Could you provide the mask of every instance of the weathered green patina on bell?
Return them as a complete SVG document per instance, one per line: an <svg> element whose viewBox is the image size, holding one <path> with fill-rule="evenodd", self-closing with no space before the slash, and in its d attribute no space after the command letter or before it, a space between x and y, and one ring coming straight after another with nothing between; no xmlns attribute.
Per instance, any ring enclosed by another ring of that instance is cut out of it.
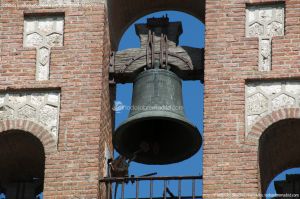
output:
<svg viewBox="0 0 300 199"><path fill-rule="evenodd" d="M181 79L174 73L168 70L155 68L141 72L136 78L134 82L131 111L128 119L120 125L114 133L113 142L116 150L121 154L129 158L134 158L134 161L146 164L166 164L179 162L188 158L195 154L200 148L202 139L198 130L195 126L188 122L184 115L182 93L182 86Z"/></svg>

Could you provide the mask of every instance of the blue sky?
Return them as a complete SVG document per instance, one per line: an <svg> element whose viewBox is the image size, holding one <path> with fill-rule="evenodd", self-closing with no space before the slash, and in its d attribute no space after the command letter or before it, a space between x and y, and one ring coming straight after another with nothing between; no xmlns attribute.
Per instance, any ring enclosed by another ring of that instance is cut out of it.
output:
<svg viewBox="0 0 300 199"><path fill-rule="evenodd" d="M165 11L161 12L157 12L143 17L134 23L145 23L148 17L160 17L167 14L171 21L182 21L183 25L183 33L180 38L180 45L195 47L200 48L204 48L204 38L205 26L197 19L187 14L175 11ZM132 163L130 167L130 174L138 176L157 171L159 176L182 175L202 175L202 146L201 150L191 158L179 163L161 166L152 166L135 163ZM185 113L187 118L195 125L196 125L203 135L203 85L198 81L183 81L183 92ZM119 45L119 50L123 50L129 48L139 48L139 39L135 33L134 25L131 25L123 36ZM131 102L132 84L117 84L117 101L119 101L126 105L130 106ZM115 120L116 127L128 117L128 111L122 111L116 114L116 122ZM278 175L274 180L284 180L287 173L299 173L300 169L289 169ZM197 195L202 195L202 181L197 184ZM129 187L126 192L130 197L134 197L134 187ZM141 186L141 192L147 197L149 185L147 186ZM274 194L275 191L272 180L268 189L267 193ZM186 190L185 194L190 195L190 184L187 183L183 185ZM171 183L169 186L175 190L176 190L176 185ZM161 190L156 189L156 194L160 194Z"/></svg>

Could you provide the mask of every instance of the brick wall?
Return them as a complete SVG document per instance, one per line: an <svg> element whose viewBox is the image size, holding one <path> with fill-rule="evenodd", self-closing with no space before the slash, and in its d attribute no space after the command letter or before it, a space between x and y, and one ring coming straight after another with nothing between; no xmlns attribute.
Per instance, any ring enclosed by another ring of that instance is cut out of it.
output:
<svg viewBox="0 0 300 199"><path fill-rule="evenodd" d="M1 47L0 74L0 90L4 92L8 90L40 89L59 88L61 92L61 105L58 144L57 152L46 154L44 198L97 198L99 194L98 187L98 179L102 175L103 159L103 150L100 146L108 137L111 127L111 121L109 105L107 62L107 57L109 45L105 29L106 19L105 6L100 4L88 7L62 7L58 8L26 7L0 7L0 43ZM36 49L23 47L23 35L24 15L40 13L44 15L57 12L65 14L64 40L64 46L51 48L50 81L35 81Z"/></svg>
<svg viewBox="0 0 300 199"><path fill-rule="evenodd" d="M102 174L104 142L111 143L109 134L112 128L112 118L110 110L111 100L114 96L114 87L108 85L108 58L110 46L108 34L108 28L104 5L88 7L71 7L49 8L21 6L0 7L0 91L59 88L61 92L61 106L57 152L46 153L45 187L44 192L45 198L95 198L99 197L98 184L98 179ZM260 178L258 156L258 142L249 142L245 136L245 82L249 80L300 78L300 69L300 2L296 0L285 0L285 35L272 38L272 70L268 72L258 71L258 38L245 38L245 13L246 3L257 4L275 1L252 1L228 0L222 1L206 0L206 24L205 71L205 93L204 148L203 169L204 181L203 192L205 198L218 198L215 193L242 193L255 194L260 192ZM24 15L38 13L44 14L57 12L65 14L64 41L63 47L55 47L51 48L50 80L37 82L35 78L36 50L23 47L23 37ZM36 4L38 1L19 1L19 3ZM2 4L16 2L11 0L4 0ZM257 198L253 196L243 198Z"/></svg>
<svg viewBox="0 0 300 199"><path fill-rule="evenodd" d="M277 2L275 1L252 1L228 0L222 1L206 0L206 35L205 58L205 75L204 148L203 166L204 184L203 189L204 197L209 198L218 198L215 193L226 193L231 194L235 193L256 194L260 192L260 178L258 156L258 141L252 145L247 144L245 134L245 82L252 79L279 79L300 78L300 2L297 0L285 0L285 36L273 37L272 43L272 70L268 72L264 72L258 71L258 38L245 38L245 13L246 3L252 4L254 3ZM254 196L242 196L241 198L258 198Z"/></svg>
<svg viewBox="0 0 300 199"><path fill-rule="evenodd" d="M100 154L105 154L105 147L107 146L111 155L113 155L112 137L111 133L114 126L114 112L112 112L113 101L115 98L115 88L113 84L109 84L109 69L110 47L110 43L108 19L106 14L105 22L104 37L103 44L104 48L103 55L102 80L103 78L102 85L102 89L101 96L102 100L101 107L101 130L102 134L99 136L103 139L100 140ZM101 198L105 198L107 194L103 191L107 189L106 188L104 183L100 184L101 188ZM105 159L100 160L100 164L105 165ZM105 170L100 167L100 173L105 174Z"/></svg>

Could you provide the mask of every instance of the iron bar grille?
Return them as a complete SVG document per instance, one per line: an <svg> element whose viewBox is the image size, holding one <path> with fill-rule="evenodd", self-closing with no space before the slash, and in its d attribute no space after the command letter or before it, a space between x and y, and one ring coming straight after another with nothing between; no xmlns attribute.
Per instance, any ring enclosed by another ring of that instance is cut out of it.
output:
<svg viewBox="0 0 300 199"><path fill-rule="evenodd" d="M156 199L202 199L202 196L199 196L199 190L195 189L198 187L201 188L200 184L203 176L160 176L158 177L124 177L108 178L104 178L99 180L100 184L100 193L107 193L104 195L102 195L102 199L135 199L145 199L143 198ZM169 187L171 181L173 186ZM161 190L160 194L157 190Z"/></svg>

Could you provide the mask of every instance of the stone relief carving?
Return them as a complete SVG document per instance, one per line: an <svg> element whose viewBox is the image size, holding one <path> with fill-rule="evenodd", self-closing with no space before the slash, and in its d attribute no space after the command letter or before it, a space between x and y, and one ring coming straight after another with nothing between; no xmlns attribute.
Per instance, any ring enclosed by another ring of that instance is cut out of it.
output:
<svg viewBox="0 0 300 199"><path fill-rule="evenodd" d="M113 159L113 157L110 149L109 148L108 144L105 141L104 148L104 159L103 174L104 177L109 177L110 173L109 168L109 160Z"/></svg>
<svg viewBox="0 0 300 199"><path fill-rule="evenodd" d="M36 71L36 80L48 80L50 72L50 61L51 47L56 47L63 46L63 37L64 17L60 16L31 16L29 17L25 17L24 26L24 47L32 47L36 48L37 52Z"/></svg>
<svg viewBox="0 0 300 199"><path fill-rule="evenodd" d="M270 71L271 67L272 59L271 61L272 53L272 47L271 43L272 37L277 36L284 36L284 4L280 4L276 5L266 5L248 6L246 10L246 37L259 37L259 64L258 71Z"/></svg>
<svg viewBox="0 0 300 199"><path fill-rule="evenodd" d="M0 117L6 118L9 119L13 119L14 117L13 112L14 114L14 110L10 107L6 105L2 106L0 108Z"/></svg>
<svg viewBox="0 0 300 199"><path fill-rule="evenodd" d="M87 6L101 4L105 3L106 5L106 0L39 0L39 4L42 5L48 6L55 5L63 5L82 6L86 4Z"/></svg>
<svg viewBox="0 0 300 199"><path fill-rule="evenodd" d="M24 92L9 92L4 94L0 94L0 120L15 119L24 119L32 121L42 126L54 135L57 140L58 134L57 130L58 128L59 119L60 103L60 93L57 91L38 91L34 92L26 91Z"/></svg>
<svg viewBox="0 0 300 199"><path fill-rule="evenodd" d="M250 130L253 125L261 118L278 109L291 107L300 108L300 80L291 80L289 81L270 81L266 82L260 81L246 84L245 92L246 102L245 118L246 128L246 135Z"/></svg>
<svg viewBox="0 0 300 199"><path fill-rule="evenodd" d="M268 101L267 97L266 97L261 93L256 93L248 98L248 102L250 102L246 105L248 105L247 109L248 109L249 114L256 115L256 114L260 114L264 112L268 109Z"/></svg>
<svg viewBox="0 0 300 199"><path fill-rule="evenodd" d="M269 38L260 38L259 41L259 52L260 50L259 57L259 66L260 71L270 71L271 69L271 59L272 55L271 48L272 50L271 43L271 39Z"/></svg>

